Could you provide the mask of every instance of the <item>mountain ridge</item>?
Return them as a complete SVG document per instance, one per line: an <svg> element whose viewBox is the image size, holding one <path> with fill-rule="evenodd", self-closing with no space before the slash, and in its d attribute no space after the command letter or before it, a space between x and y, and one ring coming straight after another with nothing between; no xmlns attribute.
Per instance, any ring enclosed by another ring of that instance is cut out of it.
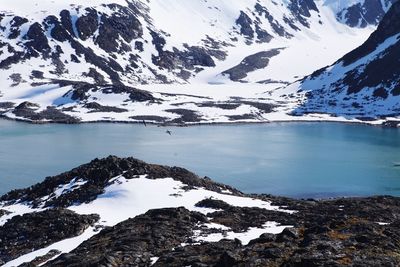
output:
<svg viewBox="0 0 400 267"><path fill-rule="evenodd" d="M149 122L163 124L254 122L301 120L291 115L302 114L304 120L359 120L352 116L337 119L328 115L309 117L306 112L293 112L305 96L289 90L274 90L281 86L285 86L320 68L330 64L365 41L394 1L359 1L297 0L277 2L252 0L230 3L223 1L199 1L189 3L185 1L97 1L80 5L74 0L67 0L55 3L49 0L47 10L39 3L33 2L29 5L17 8L19 2L7 2L3 8L8 8L8 12L0 11L0 67L3 74L0 78L0 112L3 117L33 122L55 122L70 123L100 121Z"/></svg>
<svg viewBox="0 0 400 267"><path fill-rule="evenodd" d="M400 92L398 88L399 78L399 74L396 67L399 61L397 54L399 43L398 16L400 13L400 3L396 2L385 16L378 27L362 45L345 55L332 65L319 70L306 77L301 81L293 85L293 89L299 92L308 94L305 105L299 107L296 112L322 112L353 117L376 118L383 117L398 116L400 110L399 101Z"/></svg>

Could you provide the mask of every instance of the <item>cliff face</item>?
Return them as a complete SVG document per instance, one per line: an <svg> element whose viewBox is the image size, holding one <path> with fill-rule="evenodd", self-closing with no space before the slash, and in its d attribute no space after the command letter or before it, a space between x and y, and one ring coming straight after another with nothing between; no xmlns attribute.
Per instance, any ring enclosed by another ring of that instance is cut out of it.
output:
<svg viewBox="0 0 400 267"><path fill-rule="evenodd" d="M297 115L308 113L324 113L351 118L359 118L367 120L383 118L398 115L400 110L400 73L397 66L400 62L399 53L400 49L399 34L399 25L400 3L396 2L390 9L384 17L375 32L359 47L344 56L332 65L317 71L286 89L295 93L304 95L306 99L295 111Z"/></svg>

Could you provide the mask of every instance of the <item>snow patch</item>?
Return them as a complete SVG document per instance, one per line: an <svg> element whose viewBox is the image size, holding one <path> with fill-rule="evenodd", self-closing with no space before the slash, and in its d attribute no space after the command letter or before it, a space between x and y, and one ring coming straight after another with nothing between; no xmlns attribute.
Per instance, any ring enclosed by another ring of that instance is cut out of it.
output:
<svg viewBox="0 0 400 267"><path fill-rule="evenodd" d="M223 239L231 239L229 240L239 239L243 245L247 245L250 241L257 238L264 233L277 234L281 233L285 228L290 228L294 226L284 226L279 224L275 222L266 222L262 228L251 227L247 231L236 233L238 232L229 231L221 233L214 233L206 235L203 235L201 230L195 230L193 239L197 242L217 242ZM217 229L226 231L228 228L222 225L213 224L213 225L207 224L209 225L204 225L210 229Z"/></svg>

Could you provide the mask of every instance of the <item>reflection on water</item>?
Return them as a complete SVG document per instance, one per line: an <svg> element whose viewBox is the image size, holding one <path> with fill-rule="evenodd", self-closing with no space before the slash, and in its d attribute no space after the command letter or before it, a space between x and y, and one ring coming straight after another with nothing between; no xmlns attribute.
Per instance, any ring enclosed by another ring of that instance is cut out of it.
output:
<svg viewBox="0 0 400 267"><path fill-rule="evenodd" d="M172 135L166 134L166 129L154 126L132 125L126 124L36 125L0 120L0 195L12 189L28 186L42 180L45 176L58 174L98 157L102 157L112 154L120 156L133 156L149 162L185 167L203 176L207 175L215 180L232 185L246 192L265 193L297 197L324 197L385 194L400 196L400 168L394 165L400 161L400 130L358 125L330 123L280 123L257 125L215 126L203 126L176 128L170 128Z"/></svg>

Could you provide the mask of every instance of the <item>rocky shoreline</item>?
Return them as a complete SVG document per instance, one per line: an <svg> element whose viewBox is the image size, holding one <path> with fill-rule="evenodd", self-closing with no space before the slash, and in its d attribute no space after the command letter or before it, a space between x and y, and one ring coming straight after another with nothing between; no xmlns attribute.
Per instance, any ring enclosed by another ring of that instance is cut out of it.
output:
<svg viewBox="0 0 400 267"><path fill-rule="evenodd" d="M159 127L187 127L196 126L235 125L258 124L281 123L340 123L370 126L388 128L400 128L400 120L355 120L327 119L311 119L303 118L305 119L282 120L275 120L271 121L267 120L251 121L234 120L229 122L210 122L206 121L202 122L201 121L195 122L174 122L176 123L168 122L161 122L147 119L127 121L125 120L103 120L83 121L72 119L74 120L60 121L52 121L40 120L34 121L22 118L11 118L0 114L0 119L19 122L31 124L76 124L94 124L98 123L123 124L128 124L151 125Z"/></svg>
<svg viewBox="0 0 400 267"><path fill-rule="evenodd" d="M6 266L95 266L305 266L400 266L400 198L381 196L365 198L348 198L328 200L298 200L268 195L248 195L228 186L214 182L208 177L202 178L182 168L149 164L133 158L120 158L112 156L104 159L98 159L57 176L47 178L42 182L26 189L12 191L0 198L0 262Z"/></svg>

